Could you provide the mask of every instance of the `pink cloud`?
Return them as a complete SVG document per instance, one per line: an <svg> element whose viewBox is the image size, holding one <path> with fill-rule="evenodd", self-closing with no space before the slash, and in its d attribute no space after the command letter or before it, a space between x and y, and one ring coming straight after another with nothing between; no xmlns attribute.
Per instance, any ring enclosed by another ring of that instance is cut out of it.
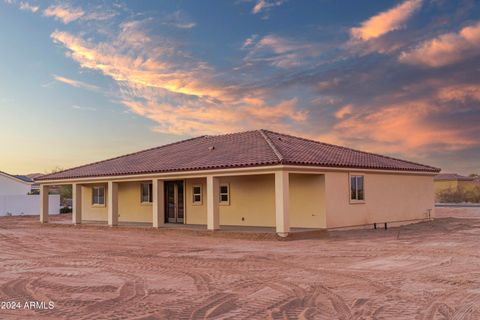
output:
<svg viewBox="0 0 480 320"><path fill-rule="evenodd" d="M375 152L385 152L409 154L415 155L423 148L436 145L445 150L461 150L471 146L478 145L478 141L465 135L464 128L445 127L431 123L427 120L434 115L442 114L443 108L428 100L418 100L400 104L387 105L372 111L357 106L358 113L340 121L334 127L335 133L345 141L355 140L362 136L361 148Z"/></svg>
<svg viewBox="0 0 480 320"><path fill-rule="evenodd" d="M335 117L338 119L342 119L347 117L347 116L351 115L353 110L353 106L350 104L349 104L342 107L335 113Z"/></svg>
<svg viewBox="0 0 480 320"><path fill-rule="evenodd" d="M260 12L265 11L273 7L282 5L285 1L286 0L257 0L257 1L252 10L252 13L255 14L262 13Z"/></svg>
<svg viewBox="0 0 480 320"><path fill-rule="evenodd" d="M79 19L85 15L85 12L80 8L76 8L65 5L59 5L57 6L51 6L44 10L44 15L48 17L52 17L63 22L65 24L72 22Z"/></svg>
<svg viewBox="0 0 480 320"><path fill-rule="evenodd" d="M308 113L297 108L298 100L293 98L273 103L266 102L265 92L258 90L242 91L235 87L214 81L215 70L203 62L189 60L183 56L177 63L171 56L180 57L170 43L165 49L143 33L141 24L133 23L123 23L119 33L112 41L101 43L93 43L82 38L65 32L55 31L51 36L54 41L67 49L67 55L80 64L81 67L98 71L115 80L119 87L119 99L131 112L152 120L156 123L155 131L177 134L194 134L217 133L264 127L267 121L270 128L290 132L294 124L306 121ZM56 80L75 86L81 85L73 80L60 78Z"/></svg>
<svg viewBox="0 0 480 320"><path fill-rule="evenodd" d="M292 99L283 101L277 105L271 106L260 105L260 109L258 105L254 105L246 107L245 110L251 115L260 120L271 121L277 119L286 118L301 122L307 119L307 111L297 111L296 107L298 103L297 97Z"/></svg>
<svg viewBox="0 0 480 320"><path fill-rule="evenodd" d="M363 22L360 27L352 28L351 33L352 37L358 40L365 41L375 38L377 38L389 32L403 28L405 24L417 10L421 7L422 1L420 0L407 0L395 7L386 11L380 13Z"/></svg>
<svg viewBox="0 0 480 320"><path fill-rule="evenodd" d="M409 51L402 52L399 57L400 62L408 64L430 67L440 67L456 63L474 56L480 53L480 23L477 23L463 28L457 33L447 33L430 40L424 42L415 48Z"/></svg>
<svg viewBox="0 0 480 320"><path fill-rule="evenodd" d="M439 99L446 102L450 101L454 101L465 102L470 99L471 100L480 101L480 85L468 84L461 84L459 85L455 85L442 88L439 90L438 95Z"/></svg>
<svg viewBox="0 0 480 320"><path fill-rule="evenodd" d="M89 90L96 91L100 90L100 88L94 85L86 83L81 81L75 80L60 76L56 75L54 75L54 79L59 82L78 88L81 88Z"/></svg>

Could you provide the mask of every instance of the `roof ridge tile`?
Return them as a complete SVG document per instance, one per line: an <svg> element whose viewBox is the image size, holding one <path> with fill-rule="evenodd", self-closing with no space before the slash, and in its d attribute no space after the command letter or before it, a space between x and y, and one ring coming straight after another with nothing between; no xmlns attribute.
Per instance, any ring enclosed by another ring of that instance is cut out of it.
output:
<svg viewBox="0 0 480 320"><path fill-rule="evenodd" d="M284 162L284 158L280 151L277 149L269 137L265 134L264 129L260 129L257 131L259 131L261 135L265 140L276 156L281 164Z"/></svg>
<svg viewBox="0 0 480 320"><path fill-rule="evenodd" d="M352 151L357 152L364 154L376 156L391 160L399 161L411 164L430 168L433 170L440 170L439 168L411 161L379 154L371 152L363 151L356 149L355 149L348 147L323 142L301 137L299 137L287 134L275 132L270 130L266 130L262 129L265 131L271 133L288 137L305 141L332 147L339 148Z"/></svg>

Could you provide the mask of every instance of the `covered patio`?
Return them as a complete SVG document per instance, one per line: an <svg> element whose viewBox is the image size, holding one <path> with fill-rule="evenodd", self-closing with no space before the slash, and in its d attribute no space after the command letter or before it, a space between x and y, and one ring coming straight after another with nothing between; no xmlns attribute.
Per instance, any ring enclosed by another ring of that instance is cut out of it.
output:
<svg viewBox="0 0 480 320"><path fill-rule="evenodd" d="M316 172L289 171L258 168L251 170L226 170L213 175L186 174L167 175L148 179L144 178L130 178L88 179L72 182L72 224L84 224L100 226L147 227L180 229L198 231L216 231L248 233L275 234L284 238L290 233L295 233L316 230L325 228L324 174ZM42 200L40 219L42 223L48 223L48 202ZM45 199L50 184L43 182L40 186L41 199Z"/></svg>

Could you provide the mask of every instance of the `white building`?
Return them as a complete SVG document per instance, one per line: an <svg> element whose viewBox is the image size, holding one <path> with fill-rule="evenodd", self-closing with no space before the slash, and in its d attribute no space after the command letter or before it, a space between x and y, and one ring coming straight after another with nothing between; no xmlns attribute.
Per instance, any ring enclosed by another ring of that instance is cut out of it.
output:
<svg viewBox="0 0 480 320"><path fill-rule="evenodd" d="M13 195L27 195L31 190L33 184L33 180L25 176L14 176L0 171L0 196Z"/></svg>
<svg viewBox="0 0 480 320"><path fill-rule="evenodd" d="M39 215L40 195L30 195L34 181L26 176L16 176L0 171L0 216L19 215ZM60 209L60 195L49 195L49 206L54 206L49 209L49 214L58 214Z"/></svg>

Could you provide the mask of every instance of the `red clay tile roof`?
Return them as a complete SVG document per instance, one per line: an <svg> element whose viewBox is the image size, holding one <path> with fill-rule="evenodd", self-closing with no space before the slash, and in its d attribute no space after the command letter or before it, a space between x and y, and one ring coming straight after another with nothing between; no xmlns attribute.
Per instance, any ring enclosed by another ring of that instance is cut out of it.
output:
<svg viewBox="0 0 480 320"><path fill-rule="evenodd" d="M464 181L473 181L476 179L472 177L463 176L455 173L442 173L435 176L434 175L434 180L437 181L447 180Z"/></svg>
<svg viewBox="0 0 480 320"><path fill-rule="evenodd" d="M35 180L54 180L74 178L127 175L167 172L246 167L287 164L328 167L336 167L409 171L426 172L439 172L440 169L420 164L342 147L264 130L257 130L238 133L212 136L202 136L142 151L107 160L94 163L39 177Z"/></svg>

